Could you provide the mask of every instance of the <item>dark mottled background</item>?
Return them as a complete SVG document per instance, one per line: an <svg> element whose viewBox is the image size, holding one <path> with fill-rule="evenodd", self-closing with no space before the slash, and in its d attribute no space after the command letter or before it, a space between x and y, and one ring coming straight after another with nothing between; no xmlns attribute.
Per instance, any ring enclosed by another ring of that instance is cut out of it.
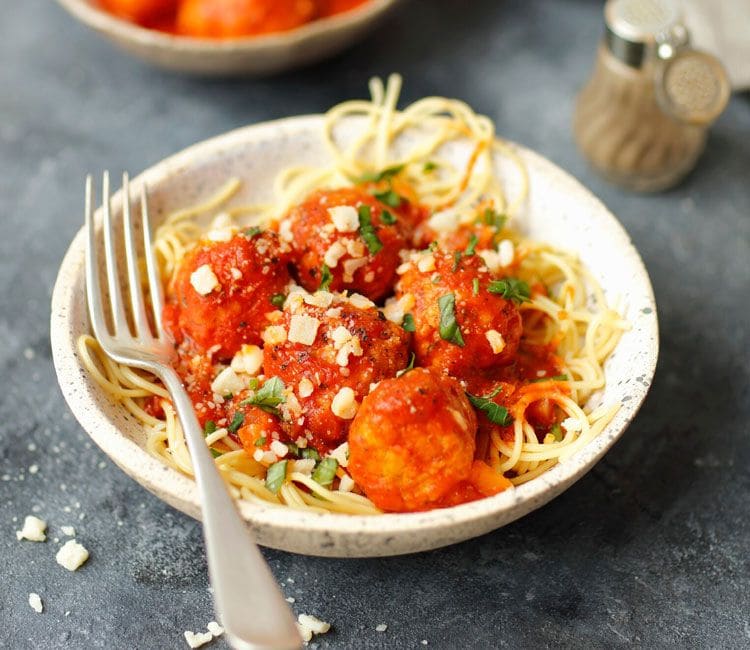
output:
<svg viewBox="0 0 750 650"><path fill-rule="evenodd" d="M461 97L496 120L499 132L541 152L582 180L618 214L644 258L654 283L661 325L662 353L651 395L625 437L590 474L557 500L521 521L476 540L431 553L392 559L362 560L315 559L269 551L265 555L296 608L332 622L335 631L316 640L320 648L419 648L423 639L434 648L664 646L731 648L750 647L750 429L750 331L750 98L735 96L715 127L699 167L680 188L657 196L635 196L613 188L592 174L575 151L570 128L574 95L588 75L602 26L599 2L413 0L404 4L375 34L329 63L273 79L257 81L203 81L161 73L120 54L46 0L29 0L8 5L0 21L0 292L0 361L4 385L0 398L0 646L10 648L184 648L184 629L202 629L212 617L199 524L162 504L119 471L90 442L68 412L56 384L51 361L48 328L51 289L64 251L82 221L83 173L106 168L136 172L191 143L232 128L271 118L320 111L345 98L365 96L368 76L398 71L405 75L405 102L432 93ZM63 524L74 524L92 559L73 575L54 563L55 543L17 543L13 532L32 508L50 522L52 538ZM46 610L39 616L26 604L30 591L41 593Z"/></svg>

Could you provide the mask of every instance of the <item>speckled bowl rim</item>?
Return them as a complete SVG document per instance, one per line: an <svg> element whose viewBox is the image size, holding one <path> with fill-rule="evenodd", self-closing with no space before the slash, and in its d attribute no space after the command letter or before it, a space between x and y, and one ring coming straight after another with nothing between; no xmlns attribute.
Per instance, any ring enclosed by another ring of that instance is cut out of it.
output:
<svg viewBox="0 0 750 650"><path fill-rule="evenodd" d="M89 0L57 0L67 11L86 25L105 34L117 35L136 44L154 46L167 50L210 53L245 51L250 52L294 47L306 41L333 31L344 30L361 25L375 19L394 5L399 0L371 0L346 12L315 20L294 29L282 32L227 39L208 39L171 34L143 27L109 13L97 7Z"/></svg>
<svg viewBox="0 0 750 650"><path fill-rule="evenodd" d="M641 259L623 227L599 200L571 176L543 157L519 145L513 145L529 166L533 183L535 173L575 194L577 201L598 214L616 240L619 260L626 259L646 306L636 314L645 338L650 344L637 368L639 379L631 388L630 397L603 432L572 457L552 468L540 477L496 496L454 507L417 513L365 516L302 512L293 509L265 507L246 502L240 502L241 513L262 543L276 548L317 555L350 556L381 556L434 548L465 539L502 526L545 504L585 474L619 438L638 411L651 385L658 357L658 327L655 301L649 277ZM74 289L82 281L85 233L81 229L74 239L62 263L53 292L51 322L51 337L54 362L62 392L74 415L91 437L124 471L162 499L195 517L199 517L199 500L192 480L164 464L121 433L101 412L82 387L89 382L70 341L73 333L67 305L84 297ZM305 130L322 128L322 115L311 115L283 119L238 129L194 145L156 164L132 181L134 185L144 182L151 188L190 167L201 159L230 154L233 147L245 142L294 135ZM318 544L315 550L307 550L297 542L285 542L286 534L297 535L309 534ZM361 542L369 537L387 544L393 541L393 548L369 549ZM482 531L463 535L458 529L473 525ZM356 550L348 549L340 539L356 539ZM114 209L118 212L119 192L113 197ZM403 536L413 536L412 541L399 540ZM415 542L421 534L425 543Z"/></svg>

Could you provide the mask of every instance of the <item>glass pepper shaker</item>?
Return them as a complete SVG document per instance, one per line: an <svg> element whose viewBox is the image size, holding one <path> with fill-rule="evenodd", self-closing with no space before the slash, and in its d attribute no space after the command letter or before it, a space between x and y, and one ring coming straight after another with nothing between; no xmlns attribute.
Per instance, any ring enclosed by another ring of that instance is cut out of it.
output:
<svg viewBox="0 0 750 650"><path fill-rule="evenodd" d="M681 21L679 0L608 0L605 6L605 36L598 50L594 73L578 97L574 119L574 131L577 145L593 167L611 182L638 191L658 191L676 184L693 168L704 147L708 128L726 107L730 93L728 77L721 63L713 55L690 48L689 32Z"/></svg>

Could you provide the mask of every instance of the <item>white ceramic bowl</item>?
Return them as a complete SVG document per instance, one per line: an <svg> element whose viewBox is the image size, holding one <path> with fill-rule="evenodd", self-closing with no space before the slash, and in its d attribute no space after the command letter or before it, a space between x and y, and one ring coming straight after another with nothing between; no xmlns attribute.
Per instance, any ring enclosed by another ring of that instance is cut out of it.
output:
<svg viewBox="0 0 750 650"><path fill-rule="evenodd" d="M80 21L104 36L126 51L157 66L172 70L203 75L237 75L260 76L273 74L317 62L343 49L356 41L376 25L397 0L372 0L350 11L312 22L290 31L250 37L223 40L194 38L174 35L141 27L104 11L92 0L58 0L61 5Z"/></svg>
<svg viewBox="0 0 750 650"><path fill-rule="evenodd" d="M622 407L604 431L576 455L528 483L499 495L460 506L414 514L388 514L374 517L308 513L241 502L241 511L261 544L298 553L332 556L385 556L431 549L477 536L511 522L550 501L587 472L619 438L636 413L650 386L657 360L658 336L656 313L650 281L636 250L613 215L573 178L537 154L518 147L530 173L530 193L527 210L516 224L528 235L578 253L611 298L621 296L631 327L605 365L607 384L602 399L607 402L621 401ZM84 234L81 230L72 243L61 266L52 301L51 335L55 366L64 396L80 424L119 467L163 500L194 517L201 516L194 482L150 455L145 448L146 433L122 409L108 399L82 368L74 348L79 335L89 330L84 294ZM151 209L157 221L168 211L197 202L234 175L248 180L236 201L269 201L273 178L281 168L294 164L319 163L329 160L321 138L321 115L286 119L240 129L196 145L157 164L133 181L148 183ZM459 161L469 153L466 147L456 146L447 154ZM341 133L345 139L358 125L351 119ZM119 216L120 194L114 197L114 214Z"/></svg>

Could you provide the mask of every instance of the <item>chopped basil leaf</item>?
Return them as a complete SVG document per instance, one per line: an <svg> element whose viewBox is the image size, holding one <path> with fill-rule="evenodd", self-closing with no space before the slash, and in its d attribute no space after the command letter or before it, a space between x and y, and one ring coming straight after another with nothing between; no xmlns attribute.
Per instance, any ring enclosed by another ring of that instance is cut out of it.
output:
<svg viewBox="0 0 750 650"><path fill-rule="evenodd" d="M217 458L221 456L224 453L219 451L214 449L215 448L210 448L209 450L213 458Z"/></svg>
<svg viewBox="0 0 750 650"><path fill-rule="evenodd" d="M389 189L384 191L378 192L374 192L373 195L376 199L385 204L391 207L396 208L400 206L402 202L402 199L393 189Z"/></svg>
<svg viewBox="0 0 750 650"><path fill-rule="evenodd" d="M254 442L254 446L258 447L262 447L266 444L267 440L268 439L264 436L263 436L259 438Z"/></svg>
<svg viewBox="0 0 750 650"><path fill-rule="evenodd" d="M260 389L251 397L241 402L240 405L253 405L258 407L267 412L277 416L279 415L278 405L285 402L284 390L285 388L283 381L278 377L274 376L266 381Z"/></svg>
<svg viewBox="0 0 750 650"><path fill-rule="evenodd" d="M372 223L370 206L362 204L358 209L359 223L359 233L371 254L377 254L384 246L378 237Z"/></svg>
<svg viewBox="0 0 750 650"><path fill-rule="evenodd" d="M504 298L519 303L530 301L530 290L529 286L525 281L514 278L504 278L506 279L491 281L488 287L489 292L500 295Z"/></svg>
<svg viewBox="0 0 750 650"><path fill-rule="evenodd" d="M405 331L410 332L415 332L416 329L413 315L410 313L406 313L403 318L402 327Z"/></svg>
<svg viewBox="0 0 750 650"><path fill-rule="evenodd" d="M227 393L222 396L224 400L231 400L233 397L233 393L229 392L231 393Z"/></svg>
<svg viewBox="0 0 750 650"><path fill-rule="evenodd" d="M278 308L282 308L286 299L285 295L281 293L272 295L270 299L271 304Z"/></svg>
<svg viewBox="0 0 750 650"><path fill-rule="evenodd" d="M454 273L458 270L462 256L462 252L460 251L455 251L453 256L454 262L453 260L452 272L455 272Z"/></svg>
<svg viewBox="0 0 750 650"><path fill-rule="evenodd" d="M251 239L258 235L262 233L262 229L256 226L254 226L245 229L243 233L247 238Z"/></svg>
<svg viewBox="0 0 750 650"><path fill-rule="evenodd" d="M478 242L478 238L476 234L472 233L470 237L469 243L464 251L464 255L468 257L474 255L476 246Z"/></svg>
<svg viewBox="0 0 750 650"><path fill-rule="evenodd" d="M485 413L486 417L493 423L503 426L509 425L513 420L506 407L496 404L492 399L500 390L499 388L487 396L476 396L467 392L466 394L471 404L477 409Z"/></svg>
<svg viewBox="0 0 750 650"><path fill-rule="evenodd" d="M316 449L311 447L308 447L301 450L301 454L302 458L307 459L312 459L316 461L316 462L320 460L320 456Z"/></svg>
<svg viewBox="0 0 750 650"><path fill-rule="evenodd" d="M487 225L492 226L498 231L502 230L507 220L507 216L497 212L491 208L487 208L480 219Z"/></svg>
<svg viewBox="0 0 750 650"><path fill-rule="evenodd" d="M401 370L396 373L396 378L400 377L409 371L414 369L415 361L415 353L412 351L409 363L405 368Z"/></svg>
<svg viewBox="0 0 750 650"><path fill-rule="evenodd" d="M259 380L255 377L253 377L248 380L248 386L247 384L248 389L253 390L257 390L257 389L259 385Z"/></svg>
<svg viewBox="0 0 750 650"><path fill-rule="evenodd" d="M458 324L455 315L455 296L452 292L441 296L438 300L438 304L440 312L440 318L439 331L441 338L462 347L464 346L464 341Z"/></svg>
<svg viewBox="0 0 750 650"><path fill-rule="evenodd" d="M530 383L536 383L548 381L568 381L569 379L567 374L559 374L561 375L556 375L548 377L539 377L532 379Z"/></svg>
<svg viewBox="0 0 750 650"><path fill-rule="evenodd" d="M338 461L334 458L328 457L321 460L313 471L312 479L324 487L329 487L333 482L338 466Z"/></svg>
<svg viewBox="0 0 750 650"><path fill-rule="evenodd" d="M324 263L321 269L321 280L319 286L319 291L328 291L333 278L332 274L328 266Z"/></svg>
<svg viewBox="0 0 750 650"><path fill-rule="evenodd" d="M281 460L268 467L265 483L268 490L275 494L278 493L286 477L288 460Z"/></svg>
<svg viewBox="0 0 750 650"><path fill-rule="evenodd" d="M423 173L427 174L430 173L436 169L437 169L438 165L438 164L432 161L428 161L424 164L423 169Z"/></svg>
<svg viewBox="0 0 750 650"><path fill-rule="evenodd" d="M381 182L379 181L390 179L397 175L403 170L405 165L401 164L402 165L397 165L386 168L379 172L366 172L354 180L358 183L371 182Z"/></svg>
<svg viewBox="0 0 750 650"><path fill-rule="evenodd" d="M479 278L475 277L472 282L473 289L473 293L474 295L478 295L479 291Z"/></svg>
<svg viewBox="0 0 750 650"><path fill-rule="evenodd" d="M237 411L234 415L232 421L228 427L228 431L232 433L236 432L242 425L244 423L245 417L244 413Z"/></svg>
<svg viewBox="0 0 750 650"><path fill-rule="evenodd" d="M204 430L204 435L207 436L215 432L217 428L217 426L214 421L210 420L205 423Z"/></svg>
<svg viewBox="0 0 750 650"><path fill-rule="evenodd" d="M564 435L560 424L556 423L551 428L548 433L554 436L556 442L562 441Z"/></svg>
<svg viewBox="0 0 750 650"><path fill-rule="evenodd" d="M397 221L396 217L392 215L389 211L383 210L381 215L381 219L384 223L388 225L394 225Z"/></svg>
<svg viewBox="0 0 750 650"><path fill-rule="evenodd" d="M438 242L436 241L434 241L429 244L428 249L429 251L434 252L438 247Z"/></svg>

